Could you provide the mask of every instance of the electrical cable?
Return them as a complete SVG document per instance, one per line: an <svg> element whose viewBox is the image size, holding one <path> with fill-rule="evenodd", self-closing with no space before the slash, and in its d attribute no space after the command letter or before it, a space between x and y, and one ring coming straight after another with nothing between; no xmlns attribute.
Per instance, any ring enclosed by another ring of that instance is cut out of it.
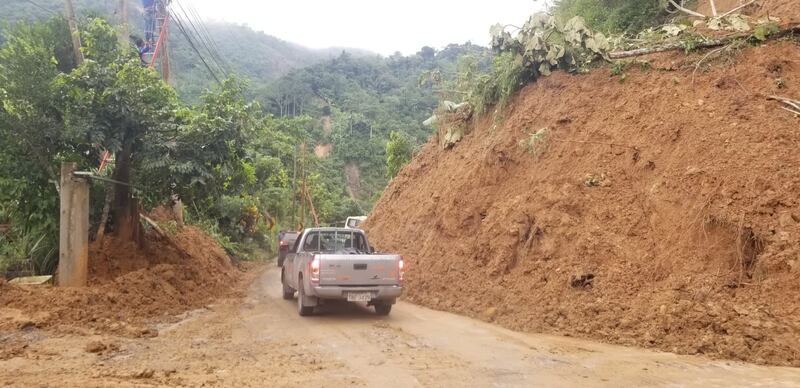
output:
<svg viewBox="0 0 800 388"><path fill-rule="evenodd" d="M212 35L209 31L206 24L202 19L197 11L194 7L190 1L187 6L187 7L192 15L194 16L201 28L201 31L204 32L206 38L210 43L214 51L215 56L219 59L226 68L226 70L230 70L230 66L224 58L220 56L220 51L218 46L216 42L212 37Z"/></svg>
<svg viewBox="0 0 800 388"><path fill-rule="evenodd" d="M175 19L179 26L179 29L186 39L189 41L192 48L203 60L207 64L209 68L214 67L224 76L226 76L225 72L213 58L209 59L206 59L206 56L201 51L199 46L203 43L197 37L192 34L190 29L187 26L189 22L187 21L177 13L173 12L173 19ZM214 66L210 66L213 64Z"/></svg>
<svg viewBox="0 0 800 388"><path fill-rule="evenodd" d="M198 56L202 62L205 67L216 81L221 85L222 83L206 60L200 52L192 39L186 30L181 20L174 12L170 12L177 25L179 30L186 39L189 44Z"/></svg>
<svg viewBox="0 0 800 388"><path fill-rule="evenodd" d="M205 40L202 34L193 21L186 10L181 2L177 0L175 0L175 4L177 4L184 16L184 20L189 26L194 31L196 40L202 45L209 54L212 62L216 65L223 74L223 75L227 76L225 69L220 63L218 59L218 55L215 56L214 51L210 47L209 43Z"/></svg>
<svg viewBox="0 0 800 388"><path fill-rule="evenodd" d="M25 0L29 3L44 11L45 11L51 14L55 14L58 13L54 11L46 8L43 6L37 3L32 0Z"/></svg>

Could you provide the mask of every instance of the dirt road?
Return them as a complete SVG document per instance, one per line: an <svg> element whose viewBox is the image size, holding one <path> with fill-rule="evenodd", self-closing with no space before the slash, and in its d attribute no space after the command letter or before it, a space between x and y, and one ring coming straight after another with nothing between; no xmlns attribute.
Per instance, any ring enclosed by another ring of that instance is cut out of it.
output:
<svg viewBox="0 0 800 388"><path fill-rule="evenodd" d="M302 318L295 313L295 303L281 299L278 270L268 269L252 284L245 300L227 300L187 314L176 324L158 326L158 337L135 339L97 335L76 329L69 333L62 328L58 335L34 330L0 334L0 386L330 386L450 387L455 386L513 387L550 386L697 386L800 387L800 369L762 367L734 362L716 361L600 344L575 339L517 333L459 316L430 310L405 303L398 304L390 317L378 317L364 307L345 304L327 306L316 317Z"/></svg>

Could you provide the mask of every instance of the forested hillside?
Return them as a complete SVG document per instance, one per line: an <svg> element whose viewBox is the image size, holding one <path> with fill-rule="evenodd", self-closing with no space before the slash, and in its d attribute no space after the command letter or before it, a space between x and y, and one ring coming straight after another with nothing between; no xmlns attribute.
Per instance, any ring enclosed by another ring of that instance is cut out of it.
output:
<svg viewBox="0 0 800 388"><path fill-rule="evenodd" d="M394 55L390 57L358 57L345 53L334 59L309 67L293 71L270 85L264 94L258 96L264 107L277 116L311 115L317 122L314 140L318 150L322 149L334 170L345 172L345 191L365 213L388 182L386 146L391 134L395 133L396 141L410 143L413 147L425 143L432 130L422 124L436 107L443 91L427 81L426 75L435 74L439 77L450 78L455 76L460 58L473 58L479 61L488 58L488 49L467 43L463 45L450 45L439 52L427 46L413 56Z"/></svg>
<svg viewBox="0 0 800 388"><path fill-rule="evenodd" d="M114 1L76 0L87 63L80 67L70 61L68 35L59 0L43 0L32 3L21 0L0 4L3 24L0 36L5 63L0 63L1 93L6 109L0 109L0 138L3 144L0 162L0 224L11 225L11 231L0 238L6 243L0 255L0 270L17 269L22 261L30 272L46 273L52 270L56 244L57 194L51 183L61 161L76 159L83 170L97 169L103 150L112 151L111 168L116 158L126 155L125 144L141 148L130 176L134 183L148 189L140 198L148 207L164 203L171 194L179 194L187 205L187 217L216 236L230 251L246 258L261 249L272 249L272 234L279 230L303 225L339 223L348 216L366 214L391 177L411 158L414 148L425 142L432 130L421 125L447 93L440 81L455 77L462 56L471 64L488 64L489 50L470 44L449 46L439 51L425 46L415 55L382 57L363 50L335 48L315 51L242 26L220 23L198 25L214 52L194 49L180 28L172 28L169 43L172 70L168 89L154 83L155 71L127 68L137 55L129 41L115 46L108 41L119 27ZM143 81L161 93L130 112L118 110L103 93L140 93L134 90ZM92 231L96 231L105 222L101 214L105 188L95 185L92 200ZM140 9L129 8L129 33L141 36ZM123 131L127 119L141 123L141 134L129 138ZM104 81L93 85L79 83L81 75ZM303 174L306 190L292 181ZM309 198L314 208L294 206ZM42 75L21 74L18 65ZM19 157L25 154L40 155L35 161ZM52 144L35 139L61 139ZM18 171L24 171L27 180L19 180ZM36 52L20 52L25 46ZM114 170L96 173L118 174Z"/></svg>
<svg viewBox="0 0 800 388"><path fill-rule="evenodd" d="M218 78L232 73L258 84L276 79L290 71L332 58L341 52L342 48L311 49L253 30L249 27L228 23L205 23L201 26L188 24L184 27L192 34L196 34L194 27L209 39L220 59L208 58L210 67ZM186 101L197 102L202 91L212 86L216 82L175 24L170 31L169 44L173 74L171 82ZM0 22L28 21L39 20L61 14L64 6L62 0L37 0L35 4L22 0L13 0L0 3ZM117 1L97 0L74 0L78 18L99 16L118 24ZM142 36L141 10L137 1L128 1L128 30L131 35ZM185 21L191 17L195 22L198 15L189 2L184 2L174 5L173 12ZM370 54L364 50L348 49L348 51L364 55ZM203 45L194 41L204 55L208 55ZM4 27L0 23L0 32Z"/></svg>
<svg viewBox="0 0 800 388"><path fill-rule="evenodd" d="M404 56L398 53L387 58L360 49L336 48L314 50L255 31L248 27L226 23L201 23L195 18L197 25L190 27L187 16L197 17L189 2L173 3L173 11L186 25L192 43L175 27L170 30L169 49L172 67L170 82L184 101L196 104L203 92L227 76L232 75L247 82L246 96L260 102L262 110L280 117L308 116L313 133L307 147L324 149L323 158L329 173L319 177L337 189L318 205L324 210L343 207L353 212L366 213L388 180L386 172L386 147L391 132L396 132L395 141L409 143L411 147L418 146L426 140L431 130L421 124L438 104L439 97L430 82L423 82L423 73L435 73L437 77L454 77L459 58L466 55L486 63L490 52L486 49L469 43L462 45L452 44L440 51L424 46L416 55ZM0 5L0 11L9 20L35 20L61 12L62 3L58 0L36 1L40 8L22 0ZM100 0L77 0L76 5L81 16L100 15L113 22L117 20L116 3ZM141 36L141 10L133 2L129 2L129 33ZM410 158L410 154L397 156L394 160L402 164ZM209 51L200 41L199 35L206 35Z"/></svg>

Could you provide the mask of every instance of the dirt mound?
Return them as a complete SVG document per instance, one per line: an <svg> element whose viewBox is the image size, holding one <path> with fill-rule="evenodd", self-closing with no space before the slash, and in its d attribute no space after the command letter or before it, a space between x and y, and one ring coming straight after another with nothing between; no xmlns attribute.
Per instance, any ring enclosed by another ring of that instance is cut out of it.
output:
<svg viewBox="0 0 800 388"><path fill-rule="evenodd" d="M515 329L587 337L610 342L770 364L800 366L800 258L800 120L765 98L772 93L800 98L800 50L796 42L788 41L748 49L693 76L695 64L705 53L686 58L683 54L668 54L652 61L650 66L628 68L623 79L602 68L585 75L555 74L523 89L510 107L495 118L479 119L470 134L450 151L438 148L435 139L391 182L365 224L376 247L406 255L408 300L431 307L478 317Z"/></svg>
<svg viewBox="0 0 800 388"><path fill-rule="evenodd" d="M83 289L17 287L0 284L0 328L47 327L78 324L82 327L137 336L150 334L145 324L156 318L163 319L187 310L200 307L215 298L236 293L240 272L219 245L209 236L192 225L175 229L172 238L181 251L153 233L147 233L144 247L138 247L133 243L122 243L111 237L106 237L102 244L94 243L90 248L90 286ZM158 213L154 212L152 216L165 221Z"/></svg>
<svg viewBox="0 0 800 388"><path fill-rule="evenodd" d="M744 14L756 17L772 16L777 17L783 22L800 22L800 6L798 6L797 0L759 0L742 9ZM715 3L718 14L723 14L740 6L747 3L740 0L716 0ZM702 1L698 3L697 11L705 15L712 15L710 2L706 1Z"/></svg>

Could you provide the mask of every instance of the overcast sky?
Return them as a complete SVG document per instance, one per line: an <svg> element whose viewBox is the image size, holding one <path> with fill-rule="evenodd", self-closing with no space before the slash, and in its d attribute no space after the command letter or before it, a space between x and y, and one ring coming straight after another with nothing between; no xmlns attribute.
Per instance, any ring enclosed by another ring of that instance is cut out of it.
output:
<svg viewBox="0 0 800 388"><path fill-rule="evenodd" d="M284 0L277 1L260 0L180 0L192 3L204 19L231 22L246 25L282 39L313 48L336 46L368 49L388 56L398 50L404 54L413 54L426 45L439 48L451 43L463 43L467 41L484 45L489 43L489 28L496 23L521 25L533 13L543 8L543 0L499 0L479 3L468 0Z"/></svg>

